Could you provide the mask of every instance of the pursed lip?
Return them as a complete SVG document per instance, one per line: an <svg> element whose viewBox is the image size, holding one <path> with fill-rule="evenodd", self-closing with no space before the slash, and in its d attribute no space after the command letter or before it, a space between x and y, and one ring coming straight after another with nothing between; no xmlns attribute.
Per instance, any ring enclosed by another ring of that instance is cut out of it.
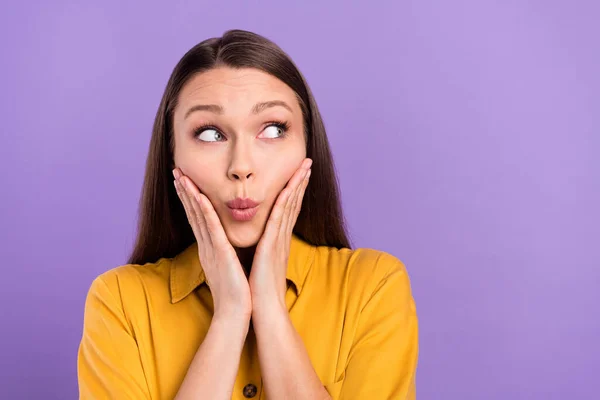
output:
<svg viewBox="0 0 600 400"><path fill-rule="evenodd" d="M259 205L259 203L250 198L242 198L238 197L233 200L226 202L226 204L229 208L234 209L242 209L253 208Z"/></svg>

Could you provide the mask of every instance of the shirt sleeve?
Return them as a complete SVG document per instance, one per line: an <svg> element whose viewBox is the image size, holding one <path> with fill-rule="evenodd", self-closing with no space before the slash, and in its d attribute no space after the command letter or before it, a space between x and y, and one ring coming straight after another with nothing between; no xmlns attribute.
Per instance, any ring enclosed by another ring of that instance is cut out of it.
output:
<svg viewBox="0 0 600 400"><path fill-rule="evenodd" d="M359 317L357 329L349 356L339 396L339 400L364 399L375 399L414 400L416 396L416 373L418 354L418 323L415 304L412 294L408 275L402 262L392 256L393 267L379 283L363 308Z"/></svg>
<svg viewBox="0 0 600 400"><path fill-rule="evenodd" d="M122 309L120 300L113 294L101 276L94 280L86 298L82 339L79 346L77 368L80 399L149 399L150 395L144 374L136 341Z"/></svg>

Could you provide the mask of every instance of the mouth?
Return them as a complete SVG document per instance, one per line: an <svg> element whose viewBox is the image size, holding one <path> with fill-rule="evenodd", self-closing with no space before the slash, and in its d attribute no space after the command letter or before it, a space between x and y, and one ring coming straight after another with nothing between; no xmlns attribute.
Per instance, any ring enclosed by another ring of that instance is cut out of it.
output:
<svg viewBox="0 0 600 400"><path fill-rule="evenodd" d="M239 221L248 221L252 219L256 214L258 210L258 204L257 206L250 208L228 208L234 220Z"/></svg>
<svg viewBox="0 0 600 400"><path fill-rule="evenodd" d="M236 209L243 209L252 208L258 206L259 204L258 202L250 198L242 198L238 197L233 200L229 201L226 203L229 208Z"/></svg>
<svg viewBox="0 0 600 400"><path fill-rule="evenodd" d="M256 214L258 210L259 203L252 199L248 198L239 198L226 202L226 204L234 220L241 221L248 221L252 219Z"/></svg>

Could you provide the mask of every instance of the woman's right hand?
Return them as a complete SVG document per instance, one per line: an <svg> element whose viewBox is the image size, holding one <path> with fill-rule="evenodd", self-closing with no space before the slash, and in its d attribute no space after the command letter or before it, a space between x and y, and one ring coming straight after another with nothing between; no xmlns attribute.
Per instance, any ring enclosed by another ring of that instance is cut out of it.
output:
<svg viewBox="0 0 600 400"><path fill-rule="evenodd" d="M210 201L198 188L189 177L183 175L179 168L175 168L173 172L175 179L174 183L179 197L182 203L198 244L198 256L213 298L214 308L214 317L234 318L250 318L252 310L251 296L248 281L235 250L228 239L219 218Z"/></svg>

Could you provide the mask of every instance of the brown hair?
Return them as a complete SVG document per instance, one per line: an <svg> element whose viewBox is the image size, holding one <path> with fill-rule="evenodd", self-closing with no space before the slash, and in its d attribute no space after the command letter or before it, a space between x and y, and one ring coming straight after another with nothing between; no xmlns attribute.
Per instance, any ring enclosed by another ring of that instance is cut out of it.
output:
<svg viewBox="0 0 600 400"><path fill-rule="evenodd" d="M306 81L289 56L273 42L258 34L241 30L228 30L222 37L208 39L191 48L176 65L168 81L155 118L146 165L146 171L140 200L137 238L132 252L127 262L131 264L143 264L156 261L162 257L173 258L196 240L173 184L173 168L174 140L172 120L181 89L194 75L220 66L235 68L255 68L270 74L288 85L296 94L303 116L307 156L313 160L311 177L293 233L310 244L346 248L351 248L347 235L340 201L337 177L324 125L315 100Z"/></svg>

